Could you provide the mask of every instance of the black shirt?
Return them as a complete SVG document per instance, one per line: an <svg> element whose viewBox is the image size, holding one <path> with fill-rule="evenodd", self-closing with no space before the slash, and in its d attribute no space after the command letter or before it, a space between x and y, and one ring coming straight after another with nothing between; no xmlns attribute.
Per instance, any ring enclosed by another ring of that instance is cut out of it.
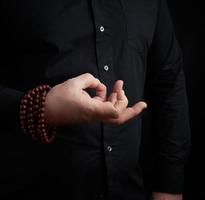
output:
<svg viewBox="0 0 205 200"><path fill-rule="evenodd" d="M140 100L146 99L153 118L154 126L153 132L156 144L155 165L153 172L152 190L177 193L182 192L184 165L189 149L190 140L186 93L182 64L182 55L174 34L173 27L165 0L63 0L59 1L55 0L22 0L14 1L2 0L0 9L1 17L1 50L0 81L1 145L2 150L1 163L1 195L5 197L19 197L27 199L34 199L41 197L61 199L96 199L129 200L144 199L144 192L142 175L139 163L139 153L141 136L142 116L136 117L121 125L98 123L85 123L65 126L58 129L58 134L51 145L42 145L25 136L19 127L19 102L25 92L38 85L46 83L52 86L75 76L88 72L101 80L107 87L110 94L114 82L119 79L124 80L124 89L130 106ZM89 91L91 96L94 91Z"/></svg>

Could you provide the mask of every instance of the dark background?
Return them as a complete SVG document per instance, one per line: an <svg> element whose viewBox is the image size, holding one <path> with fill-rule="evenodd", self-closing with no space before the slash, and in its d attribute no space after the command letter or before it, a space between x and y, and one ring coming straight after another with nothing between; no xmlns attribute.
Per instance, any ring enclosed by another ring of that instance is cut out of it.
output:
<svg viewBox="0 0 205 200"><path fill-rule="evenodd" d="M205 99L203 78L205 79L203 72L205 67L204 63L205 53L204 49L205 47L204 39L205 35L204 27L204 6L199 1L175 0L168 0L169 7L175 28L176 35L183 52L184 58L184 68L185 72L187 89L189 104L190 121L191 125L192 139L192 147L185 170L185 177L184 200L205 200L205 141L203 136L205 133L205 111L204 107ZM151 168L151 163L149 159L152 154L150 147L150 134L149 136L150 128L149 124L144 129L143 144L142 148L144 159L144 170L148 175ZM146 114L145 115L145 124L150 122L148 122Z"/></svg>

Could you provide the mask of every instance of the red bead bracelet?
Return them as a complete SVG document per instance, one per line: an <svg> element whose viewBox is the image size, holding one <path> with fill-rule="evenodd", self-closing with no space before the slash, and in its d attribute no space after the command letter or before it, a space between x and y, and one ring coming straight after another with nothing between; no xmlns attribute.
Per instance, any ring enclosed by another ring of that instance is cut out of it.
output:
<svg viewBox="0 0 205 200"><path fill-rule="evenodd" d="M46 96L49 91L52 88L48 85L41 85L31 90L22 98L20 106L20 115L21 127L25 134L30 135L34 140L38 140L46 144L51 142L55 136L56 134L56 128L50 126L46 124L44 110L45 112L45 104Z"/></svg>

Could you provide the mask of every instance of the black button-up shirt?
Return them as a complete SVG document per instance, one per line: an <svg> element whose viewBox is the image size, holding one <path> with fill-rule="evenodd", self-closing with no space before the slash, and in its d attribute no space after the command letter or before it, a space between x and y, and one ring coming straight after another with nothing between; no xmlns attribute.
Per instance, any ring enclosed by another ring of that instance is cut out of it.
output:
<svg viewBox="0 0 205 200"><path fill-rule="evenodd" d="M19 126L18 114L19 102L25 92L37 85L47 83L52 86L68 79L87 72L100 79L107 87L110 94L114 82L119 79L124 80L124 89L130 106L146 97L153 119L155 129L153 131L156 143L156 164L154 168L153 190L165 192L181 192L183 183L183 170L190 144L186 94L182 64L182 56L173 32L173 28L165 0L62 0L58 1L42 0L22 0L14 1L2 0L0 9L1 35L0 95L1 130L1 145L3 154L1 158L1 196L18 197L29 199L54 197L58 199L84 199L95 200L108 198L114 200L131 200L144 199L144 192L142 176L138 161L141 136L141 115L134 118L121 125L98 123L86 123L70 125L59 128L57 136L51 145L41 145L24 136ZM91 96L94 91L89 91Z"/></svg>

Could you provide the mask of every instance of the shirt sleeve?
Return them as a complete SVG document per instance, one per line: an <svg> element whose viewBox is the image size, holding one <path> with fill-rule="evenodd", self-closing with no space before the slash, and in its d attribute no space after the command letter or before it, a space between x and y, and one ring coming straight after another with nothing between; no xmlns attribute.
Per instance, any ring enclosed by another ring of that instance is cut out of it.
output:
<svg viewBox="0 0 205 200"><path fill-rule="evenodd" d="M12 128L12 127L17 124L19 128L20 126L19 112L20 108L20 101L24 94L23 92L14 89L3 87L4 86L0 85L0 109L1 117L0 115L1 123L1 129L5 129Z"/></svg>
<svg viewBox="0 0 205 200"><path fill-rule="evenodd" d="M183 191L184 175L184 168L190 147L190 132L188 112L188 105L186 92L185 79L183 69L183 61L182 54L174 33L173 23L172 22L167 5L166 0L160 0L160 2L154 37L148 55L147 79L148 81L148 97L149 105L154 124L154 157L154 166L152 176L152 190L160 192L173 193L180 193Z"/></svg>
<svg viewBox="0 0 205 200"><path fill-rule="evenodd" d="M1 50L0 61L1 59L0 68L0 126L0 133L1 133L5 132L2 130L9 130L16 128L16 124L20 128L19 109L20 111L20 101L24 94L25 93L14 88L13 87L11 81L17 74L16 75L16 70L11 70L7 68L7 64L9 59L13 60L12 55L9 54L14 50L10 44L8 37L9 35L7 28L8 24L7 23L5 19L4 21L5 16L3 11L7 5L5 2L0 4L0 10L1 36L0 40L1 44ZM8 84L8 80L10 80L10 84Z"/></svg>

